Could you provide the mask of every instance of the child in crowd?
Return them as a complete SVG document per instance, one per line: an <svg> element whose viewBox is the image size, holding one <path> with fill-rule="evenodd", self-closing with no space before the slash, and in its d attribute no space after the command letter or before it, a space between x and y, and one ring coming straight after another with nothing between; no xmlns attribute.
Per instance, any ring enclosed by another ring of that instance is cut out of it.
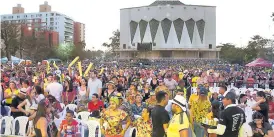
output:
<svg viewBox="0 0 274 137"><path fill-rule="evenodd" d="M62 123L60 125L58 132L58 137L61 137L61 133L64 134L64 137L77 137L78 126L78 122L77 121L73 119L74 115L74 112L70 110L67 110L66 117L66 119L62 121Z"/></svg>

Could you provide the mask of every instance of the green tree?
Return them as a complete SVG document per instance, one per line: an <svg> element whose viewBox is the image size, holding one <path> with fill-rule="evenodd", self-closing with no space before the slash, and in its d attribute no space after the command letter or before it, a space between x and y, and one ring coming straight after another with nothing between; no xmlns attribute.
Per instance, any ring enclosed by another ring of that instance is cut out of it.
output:
<svg viewBox="0 0 274 137"><path fill-rule="evenodd" d="M81 60L82 59L85 59L86 57L85 51L86 43L82 41L82 42L77 43L75 46L75 48L73 48L72 55L74 57L75 57L79 56Z"/></svg>
<svg viewBox="0 0 274 137"><path fill-rule="evenodd" d="M220 58L230 62L231 63L235 63L242 64L244 60L243 61L244 57L244 50L241 48L236 47L234 44L230 43L224 43L226 44L222 44L219 46L217 47L221 48L220 54Z"/></svg>
<svg viewBox="0 0 274 137"><path fill-rule="evenodd" d="M68 60L73 58L72 52L73 53L75 47L74 44L70 43L64 43L66 44L62 44L57 47L55 51L56 51L56 54L59 59L64 60Z"/></svg>
<svg viewBox="0 0 274 137"><path fill-rule="evenodd" d="M11 60L11 56L16 54L16 53L18 49L19 42L20 36L20 27L21 26L17 25L7 22L1 22L1 39L5 42L3 42L4 47L0 49L3 50L4 50L5 54L9 61Z"/></svg>
<svg viewBox="0 0 274 137"><path fill-rule="evenodd" d="M251 38L251 39L248 43L247 47L245 49L246 52L244 53L249 53L246 56L246 61L250 61L255 59L259 57L264 58L266 58L267 51L266 47L270 40L262 37L258 35L256 35Z"/></svg>
<svg viewBox="0 0 274 137"><path fill-rule="evenodd" d="M113 32L113 36L109 38L110 42L111 43L106 42L101 45L108 48L110 48L110 51L113 52L118 49L119 49L120 43L120 32L121 31L117 30Z"/></svg>

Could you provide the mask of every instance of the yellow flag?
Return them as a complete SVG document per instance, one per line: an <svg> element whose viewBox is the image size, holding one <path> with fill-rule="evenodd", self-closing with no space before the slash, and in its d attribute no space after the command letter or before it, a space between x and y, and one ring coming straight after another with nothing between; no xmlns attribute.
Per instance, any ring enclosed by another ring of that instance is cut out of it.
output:
<svg viewBox="0 0 274 137"><path fill-rule="evenodd" d="M50 73L50 64L51 63L47 62L47 67L46 68L47 74Z"/></svg>
<svg viewBox="0 0 274 137"><path fill-rule="evenodd" d="M78 68L80 76L82 77L82 69L81 62L78 62Z"/></svg>
<svg viewBox="0 0 274 137"><path fill-rule="evenodd" d="M104 68L101 68L101 70L99 74L102 74L104 70Z"/></svg>
<svg viewBox="0 0 274 137"><path fill-rule="evenodd" d="M54 60L53 66L58 70L59 70L59 68L56 64Z"/></svg>
<svg viewBox="0 0 274 137"><path fill-rule="evenodd" d="M69 65L68 67L70 68L70 67L76 63L79 58L79 56L77 56Z"/></svg>
<svg viewBox="0 0 274 137"><path fill-rule="evenodd" d="M88 73L93 65L93 63L90 63L88 67L84 73L84 76L87 76L88 74Z"/></svg>

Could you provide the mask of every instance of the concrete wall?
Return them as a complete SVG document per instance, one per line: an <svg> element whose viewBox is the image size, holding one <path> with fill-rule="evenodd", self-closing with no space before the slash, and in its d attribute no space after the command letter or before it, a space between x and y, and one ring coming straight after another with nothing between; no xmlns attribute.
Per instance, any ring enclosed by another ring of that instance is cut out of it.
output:
<svg viewBox="0 0 274 137"><path fill-rule="evenodd" d="M157 46L153 46L153 49L178 48L182 48L186 49L191 48L195 48L208 49L210 44L212 44L212 49L216 49L216 7L208 6L177 5L171 5L167 6L147 6L134 8L122 9L120 11L120 28L121 36L120 45L121 43L120 49L123 49L123 44L126 44L126 48L136 49L137 45L132 47L132 43L148 43L152 42L152 38L151 31L153 29L150 25L150 21L153 19L157 20L159 23L157 31L154 42ZM164 19L168 19L171 23L168 35L167 41L165 41L162 24L164 21ZM183 28L182 32L175 30L175 25L173 21L177 20L179 18L184 21ZM192 18L195 22L193 33L192 41L191 43L191 38L186 21L191 20ZM203 36L201 39L198 29L198 21L204 20L204 31ZM136 32L132 31L131 22L136 25ZM147 27L144 28L144 25L140 25L142 20L143 24L148 23ZM181 38L178 39L177 34L179 32L181 33ZM134 37L131 39L133 33ZM143 38L140 36L144 35Z"/></svg>

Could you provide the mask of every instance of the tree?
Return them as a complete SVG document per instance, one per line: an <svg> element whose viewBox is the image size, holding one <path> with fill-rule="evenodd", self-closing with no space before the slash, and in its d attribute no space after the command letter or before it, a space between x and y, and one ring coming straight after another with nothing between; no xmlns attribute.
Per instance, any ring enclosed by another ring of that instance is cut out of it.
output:
<svg viewBox="0 0 274 137"><path fill-rule="evenodd" d="M256 35L251 38L251 39L248 43L247 47L245 49L246 53L249 53L246 56L246 60L249 61L253 60L259 57L263 58L267 58L266 57L267 52L266 47L270 40L268 39L266 39L258 35Z"/></svg>
<svg viewBox="0 0 274 137"><path fill-rule="evenodd" d="M120 43L120 32L117 28L117 30L113 32L113 36L109 38L110 42L109 44L106 42L101 45L108 48L110 48L110 51L113 52L118 49L119 49Z"/></svg>
<svg viewBox="0 0 274 137"><path fill-rule="evenodd" d="M234 44L230 43L227 43L223 44L219 46L217 46L221 48L220 54L220 58L230 62L231 63L233 63L242 64L244 60L243 61L244 55L244 50L241 48L236 47Z"/></svg>
<svg viewBox="0 0 274 137"><path fill-rule="evenodd" d="M39 31L36 36L26 36L21 39L22 46L22 50L25 56L27 56L26 59L29 59L35 61L40 61L48 58L53 56L53 47L50 47L50 45L46 39L46 35L47 35L45 31Z"/></svg>
<svg viewBox="0 0 274 137"><path fill-rule="evenodd" d="M75 46L75 48L73 48L72 55L74 57L75 57L79 56L81 60L82 59L85 59L86 57L85 51L86 43L82 41L82 42L77 43Z"/></svg>
<svg viewBox="0 0 274 137"><path fill-rule="evenodd" d="M5 54L9 61L11 60L11 56L16 54L16 52L18 49L20 34L20 26L18 25L7 22L2 22L1 27L1 39L3 39L5 48L4 46L3 50L5 51Z"/></svg>
<svg viewBox="0 0 274 137"><path fill-rule="evenodd" d="M55 51L56 51L56 53L57 57L63 60L68 60L73 58L73 57L72 53L75 47L74 44L70 43L64 43L66 44L62 44L57 47Z"/></svg>

